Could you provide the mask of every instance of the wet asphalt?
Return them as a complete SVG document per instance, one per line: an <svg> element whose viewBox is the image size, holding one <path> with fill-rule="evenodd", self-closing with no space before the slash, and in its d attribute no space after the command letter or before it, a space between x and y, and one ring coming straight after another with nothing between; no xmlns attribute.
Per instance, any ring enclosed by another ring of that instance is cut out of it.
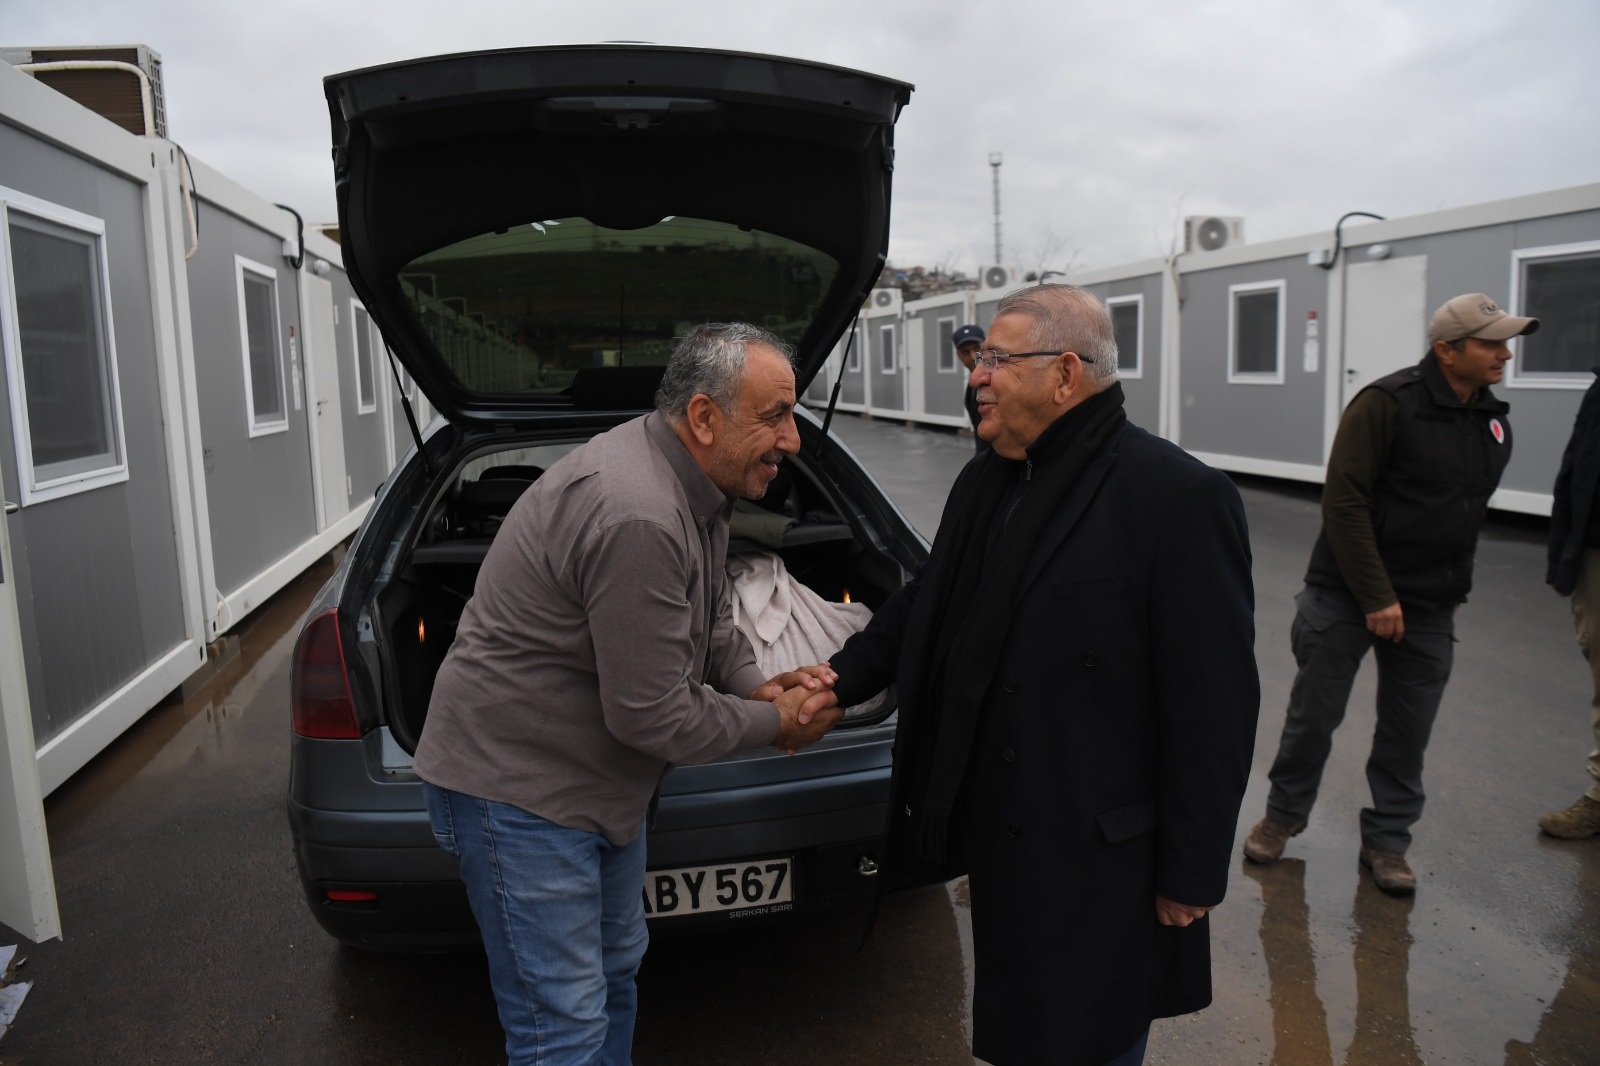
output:
<svg viewBox="0 0 1600 1066"><path fill-rule="evenodd" d="M1427 758L1428 805L1409 856L1421 882L1414 900L1385 897L1358 870L1358 810L1368 801L1362 769L1373 727L1371 663L1359 678L1309 826L1270 869L1236 860L1227 900L1213 915L1215 1004L1200 1014L1155 1023L1149 1064L1600 1064L1600 838L1568 843L1539 835L1537 814L1575 801L1586 785L1588 679L1572 636L1568 604L1542 585L1544 521L1496 516L1481 540L1473 597L1458 615L1458 658ZM65 940L32 945L0 925L0 943L21 943L33 988L0 1048L4 1066L65 1063L503 1063L502 1043L481 955L375 955L338 946L317 928L299 891L285 815L289 655L303 609L332 566L325 560L245 622L237 658L195 697L159 707L45 801ZM634 1060L641 1066L718 1063L969 1064L970 948L964 882L889 897L867 951L857 953L854 916L773 929L655 939L644 966ZM1286 630L1318 519L1316 488L1241 477L1254 549L1263 712L1239 836L1260 816L1293 666ZM934 533L948 484L972 450L971 438L839 415L834 427L922 531Z"/></svg>

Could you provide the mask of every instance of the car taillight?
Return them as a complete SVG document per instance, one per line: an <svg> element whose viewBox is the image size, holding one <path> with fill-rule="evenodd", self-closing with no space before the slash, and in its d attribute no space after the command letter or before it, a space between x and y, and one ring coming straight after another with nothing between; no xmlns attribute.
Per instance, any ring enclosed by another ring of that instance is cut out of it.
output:
<svg viewBox="0 0 1600 1066"><path fill-rule="evenodd" d="M350 691L339 632L336 610L330 609L311 619L299 636L294 652L291 691L291 718L293 731L302 736L325 739L356 739L361 735Z"/></svg>

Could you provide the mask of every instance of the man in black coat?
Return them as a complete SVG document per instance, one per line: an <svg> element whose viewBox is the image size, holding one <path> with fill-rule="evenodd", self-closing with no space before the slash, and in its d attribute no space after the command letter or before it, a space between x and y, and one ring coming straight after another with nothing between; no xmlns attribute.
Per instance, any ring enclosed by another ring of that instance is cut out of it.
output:
<svg viewBox="0 0 1600 1066"><path fill-rule="evenodd" d="M1600 507L1595 506L1600 495L1600 377L1586 391L1555 482L1549 534L1547 581L1560 595L1571 596L1574 625L1580 648L1590 666L1595 686L1590 715L1596 743L1588 758L1589 788L1572 807L1542 815L1538 823L1545 833L1567 839L1580 839L1600 834Z"/></svg>
<svg viewBox="0 0 1600 1066"><path fill-rule="evenodd" d="M884 874L895 885L969 875L975 952L974 1055L1000 1065L1140 1063L1151 1019L1197 1011L1211 1002L1208 912L1224 898L1236 820L1250 765L1258 706L1250 548L1241 500L1229 479L1125 420L1112 324L1099 299L1074 287L1044 284L1003 299L971 376L982 414L979 433L993 448L970 461L952 489L930 557L917 579L887 601L870 626L831 658L837 685L811 704L854 703L897 681L901 706Z"/></svg>

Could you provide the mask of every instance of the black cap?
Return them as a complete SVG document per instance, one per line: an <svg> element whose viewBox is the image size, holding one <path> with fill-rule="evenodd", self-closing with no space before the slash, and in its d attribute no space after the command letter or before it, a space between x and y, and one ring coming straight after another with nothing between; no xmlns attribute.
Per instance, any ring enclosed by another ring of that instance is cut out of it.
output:
<svg viewBox="0 0 1600 1066"><path fill-rule="evenodd" d="M981 344L985 336L985 331L977 325L969 324L960 327L952 333L952 342L955 347L959 348L963 343L976 342Z"/></svg>

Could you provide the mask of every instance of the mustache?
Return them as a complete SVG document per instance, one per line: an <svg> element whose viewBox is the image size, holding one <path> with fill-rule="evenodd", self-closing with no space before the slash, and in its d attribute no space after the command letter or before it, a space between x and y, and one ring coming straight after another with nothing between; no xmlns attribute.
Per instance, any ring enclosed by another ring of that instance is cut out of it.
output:
<svg viewBox="0 0 1600 1066"><path fill-rule="evenodd" d="M783 452L774 452L763 454L760 458L761 462L774 465L779 465L785 457Z"/></svg>

